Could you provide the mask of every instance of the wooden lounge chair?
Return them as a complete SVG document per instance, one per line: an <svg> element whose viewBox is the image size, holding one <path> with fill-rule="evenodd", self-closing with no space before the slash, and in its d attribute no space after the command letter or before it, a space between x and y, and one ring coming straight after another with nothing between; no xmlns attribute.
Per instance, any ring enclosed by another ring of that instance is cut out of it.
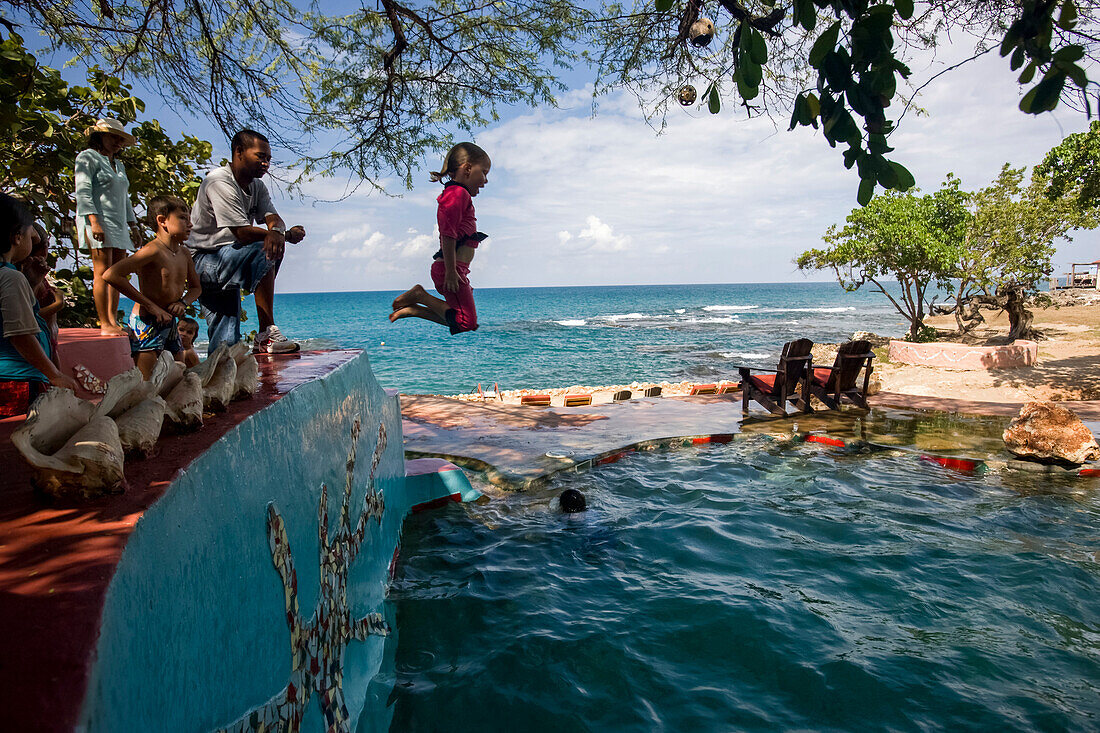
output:
<svg viewBox="0 0 1100 733"><path fill-rule="evenodd" d="M653 387L646 388L643 393L645 397L656 397L661 396L662 392L662 387L658 386L651 386Z"/></svg>
<svg viewBox="0 0 1100 733"><path fill-rule="evenodd" d="M613 401L616 402L630 400L632 396L632 390L621 390L614 393L613 397Z"/></svg>
<svg viewBox="0 0 1100 733"><path fill-rule="evenodd" d="M710 395L718 393L718 385L713 383L711 384L701 384L693 385L690 390L689 395Z"/></svg>
<svg viewBox="0 0 1100 733"><path fill-rule="evenodd" d="M551 402L551 396L548 394L538 394L536 395L525 395L520 397L520 404L528 406L550 406Z"/></svg>
<svg viewBox="0 0 1100 733"><path fill-rule="evenodd" d="M741 389L741 383L720 383L718 389L718 394L727 394L739 392Z"/></svg>
<svg viewBox="0 0 1100 733"><path fill-rule="evenodd" d="M841 344L832 368L813 368L809 387L812 394L833 410L839 410L843 401L847 400L861 409L869 409L866 398L870 377L873 370L872 362L875 357L867 340L858 340ZM861 370L864 374L861 384L857 384Z"/></svg>
<svg viewBox="0 0 1100 733"><path fill-rule="evenodd" d="M564 396L563 403L564 407L584 406L592 404L592 394L576 394L574 395L568 395Z"/></svg>
<svg viewBox="0 0 1100 733"><path fill-rule="evenodd" d="M786 403L792 402L804 413L813 412L809 400L809 382L812 358L811 353L813 342L808 339L799 339L785 344L776 370L754 370L770 372L754 376L750 367L739 367L743 397L742 406L743 414L747 414L750 402L755 400L774 415L787 416Z"/></svg>

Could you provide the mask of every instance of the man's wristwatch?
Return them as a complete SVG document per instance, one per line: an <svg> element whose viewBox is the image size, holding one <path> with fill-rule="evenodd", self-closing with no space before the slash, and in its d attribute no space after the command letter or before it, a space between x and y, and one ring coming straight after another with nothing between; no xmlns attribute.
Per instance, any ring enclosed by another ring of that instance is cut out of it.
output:
<svg viewBox="0 0 1100 733"><path fill-rule="evenodd" d="M268 231L276 232L285 235L286 232L284 227L276 225L271 227Z"/></svg>

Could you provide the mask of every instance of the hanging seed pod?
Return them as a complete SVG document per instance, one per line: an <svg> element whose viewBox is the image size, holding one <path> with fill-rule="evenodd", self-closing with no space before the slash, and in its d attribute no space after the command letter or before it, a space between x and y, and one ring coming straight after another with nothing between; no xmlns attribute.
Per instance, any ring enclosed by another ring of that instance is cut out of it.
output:
<svg viewBox="0 0 1100 733"><path fill-rule="evenodd" d="M694 104L697 98L697 93L695 88L691 85L685 85L679 89L678 98L681 105L688 106Z"/></svg>
<svg viewBox="0 0 1100 733"><path fill-rule="evenodd" d="M703 47L708 45L712 40L715 30L714 23L708 18L703 17L697 20L692 24L689 30L689 35L691 43L697 47Z"/></svg>

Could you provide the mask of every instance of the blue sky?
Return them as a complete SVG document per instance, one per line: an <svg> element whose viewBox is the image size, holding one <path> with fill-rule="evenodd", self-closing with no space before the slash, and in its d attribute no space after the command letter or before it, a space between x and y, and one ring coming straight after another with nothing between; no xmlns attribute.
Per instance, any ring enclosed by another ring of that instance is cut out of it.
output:
<svg viewBox="0 0 1100 733"><path fill-rule="evenodd" d="M830 149L818 132L805 128L787 132L787 115L748 120L731 103L716 117L698 108L672 110L661 135L645 124L635 99L624 94L600 98L598 114L592 115L591 88L581 86L561 95L559 108L506 109L499 122L477 132L475 139L494 159L488 185L476 199L479 228L492 237L480 248L471 277L476 287L757 282L795 282L830 279L826 272L804 275L792 263L800 251L818 245L828 225L841 222L854 206L858 178L842 166L840 149ZM290 247L277 284L280 292L396 290L427 282L431 255L437 247L434 200L440 186L428 182L428 171L441 163L444 152L423 162L409 192L396 179L385 182L395 198L364 189L337 203L324 203L345 195L345 179L321 179L308 183L296 198L269 181L278 207L289 225L302 224L308 232L304 243ZM891 140L895 158L911 169L923 191L935 190L950 170L971 190L989 184L1004 163L1032 166L1066 135L1086 129L1088 120L1067 108L1035 117L1017 111L1020 91L1006 62L993 52L934 81L916 100L923 112L910 111ZM207 120L186 118L152 94L143 91L148 116L156 118L174 135L185 129L215 142L215 159L228 155L228 144ZM1100 234L1079 231L1071 244L1060 243L1055 265L1060 274L1072 263L1100 259ZM962 42L912 62L916 84L973 52L971 44Z"/></svg>

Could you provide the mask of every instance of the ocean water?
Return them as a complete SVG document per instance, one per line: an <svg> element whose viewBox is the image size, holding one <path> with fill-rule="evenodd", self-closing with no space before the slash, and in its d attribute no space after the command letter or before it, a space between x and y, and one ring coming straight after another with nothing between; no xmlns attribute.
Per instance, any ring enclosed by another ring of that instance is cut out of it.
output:
<svg viewBox="0 0 1100 733"><path fill-rule="evenodd" d="M353 347L366 349L382 385L409 393L452 393L473 391L478 382L487 388L497 382L501 389L627 383L634 381L710 381L736 377L738 364L773 367L784 342L800 337L837 342L862 329L893 336L904 334L907 326L884 297L867 292L847 293L834 283L794 284L764 284L476 289L479 331L452 337L443 326L417 319L388 322L394 292L292 294L276 296L276 320L285 334L302 342L305 348ZM242 325L246 332L256 327L249 298L250 320Z"/></svg>
<svg viewBox="0 0 1100 733"><path fill-rule="evenodd" d="M806 445L782 451L761 436L745 436L729 444L632 455L616 464L559 479L550 488L409 516L403 531L401 560L390 596L397 624L396 670L391 681L392 731L838 731L1080 731L1100 729L1100 560L1097 543L1100 497L1074 480L1036 479L1035 474L962 475L917 462L911 455L844 455ZM564 517L554 510L554 497L568 486L586 493L590 511Z"/></svg>

